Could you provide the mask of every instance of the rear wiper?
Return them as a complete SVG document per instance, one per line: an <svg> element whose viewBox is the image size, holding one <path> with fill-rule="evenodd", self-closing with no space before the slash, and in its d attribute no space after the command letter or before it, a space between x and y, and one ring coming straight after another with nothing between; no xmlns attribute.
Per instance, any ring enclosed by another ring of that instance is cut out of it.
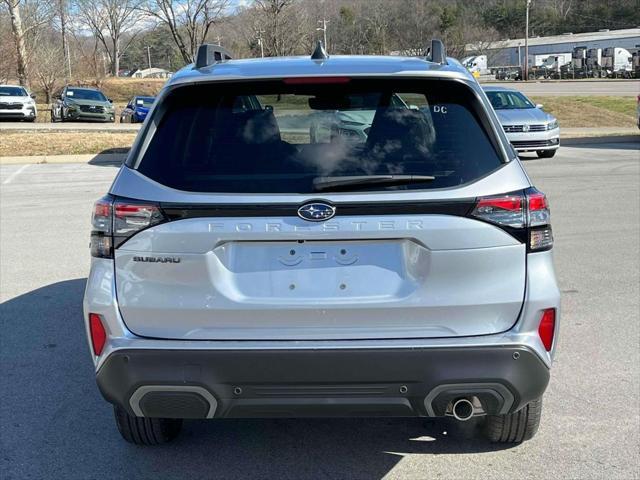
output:
<svg viewBox="0 0 640 480"><path fill-rule="evenodd" d="M402 185L418 183L425 183L435 180L435 176L413 175L363 175L359 176L316 177L313 181L314 191L340 190L349 188L367 187L373 185L389 186L396 185Z"/></svg>

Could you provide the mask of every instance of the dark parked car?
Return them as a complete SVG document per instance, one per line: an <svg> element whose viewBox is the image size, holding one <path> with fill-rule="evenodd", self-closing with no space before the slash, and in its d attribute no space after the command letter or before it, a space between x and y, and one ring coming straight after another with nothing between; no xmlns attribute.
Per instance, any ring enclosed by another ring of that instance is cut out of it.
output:
<svg viewBox="0 0 640 480"><path fill-rule="evenodd" d="M51 106L51 116L53 122L62 121L85 121L114 122L115 118L115 112L112 104L112 100L107 98L100 90L88 87L78 87L66 86L54 96L54 100Z"/></svg>
<svg viewBox="0 0 640 480"><path fill-rule="evenodd" d="M147 96L135 96L130 100L125 109L123 109L120 115L120 123L140 123L144 121L155 100L155 97Z"/></svg>

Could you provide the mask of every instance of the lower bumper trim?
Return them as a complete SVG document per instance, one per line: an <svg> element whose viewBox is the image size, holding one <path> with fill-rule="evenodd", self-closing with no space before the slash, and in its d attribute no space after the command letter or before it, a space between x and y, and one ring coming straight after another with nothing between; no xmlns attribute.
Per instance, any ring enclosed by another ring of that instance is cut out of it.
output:
<svg viewBox="0 0 640 480"><path fill-rule="evenodd" d="M138 416L163 416L169 418L218 418L352 416L443 416L449 401L456 396L475 396L482 401L484 410L489 414L501 414L516 411L543 394L549 379L549 370L537 355L525 346L503 347L321 350L117 350L106 359L97 374L97 383L105 399Z"/></svg>

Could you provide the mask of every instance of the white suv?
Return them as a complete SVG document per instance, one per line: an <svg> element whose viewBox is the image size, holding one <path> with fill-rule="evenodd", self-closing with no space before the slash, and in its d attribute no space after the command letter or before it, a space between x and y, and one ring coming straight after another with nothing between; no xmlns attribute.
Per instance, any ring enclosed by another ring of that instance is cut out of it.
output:
<svg viewBox="0 0 640 480"><path fill-rule="evenodd" d="M511 148L485 94L471 75L434 40L429 57L329 56L319 47L312 57L233 61L221 47L201 46L197 62L176 74L163 89L107 196L95 203L91 244L92 263L84 299L86 327L100 392L114 406L119 431L130 443L155 444L175 438L185 417L207 419L288 416L451 416L461 421L480 416L492 441L517 443L532 437L537 429L557 338L560 298L554 274L549 206L544 194L534 188ZM310 141L315 113L350 110L365 97L376 100L370 131L361 141L335 136Z"/></svg>
<svg viewBox="0 0 640 480"><path fill-rule="evenodd" d="M37 114L37 110L35 102L35 95L30 95L24 87L12 85L0 85L0 119L9 119L26 121L31 122L35 121Z"/></svg>

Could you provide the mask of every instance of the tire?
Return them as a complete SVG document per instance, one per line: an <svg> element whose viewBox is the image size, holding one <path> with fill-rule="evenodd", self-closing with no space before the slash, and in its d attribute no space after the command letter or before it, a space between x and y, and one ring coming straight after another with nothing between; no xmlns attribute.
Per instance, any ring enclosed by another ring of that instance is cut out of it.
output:
<svg viewBox="0 0 640 480"><path fill-rule="evenodd" d="M538 157L541 158L551 158L555 156L556 150L541 150L536 152Z"/></svg>
<svg viewBox="0 0 640 480"><path fill-rule="evenodd" d="M182 425L183 419L145 418L132 416L120 407L114 405L114 413L117 426L121 435L127 442L138 445L151 446L163 444L171 441L177 437L180 432Z"/></svg>
<svg viewBox="0 0 640 480"><path fill-rule="evenodd" d="M501 415L489 415L486 417L485 430L485 435L491 442L498 443L520 443L534 437L539 427L542 410L542 397L531 402L517 412L511 414Z"/></svg>

